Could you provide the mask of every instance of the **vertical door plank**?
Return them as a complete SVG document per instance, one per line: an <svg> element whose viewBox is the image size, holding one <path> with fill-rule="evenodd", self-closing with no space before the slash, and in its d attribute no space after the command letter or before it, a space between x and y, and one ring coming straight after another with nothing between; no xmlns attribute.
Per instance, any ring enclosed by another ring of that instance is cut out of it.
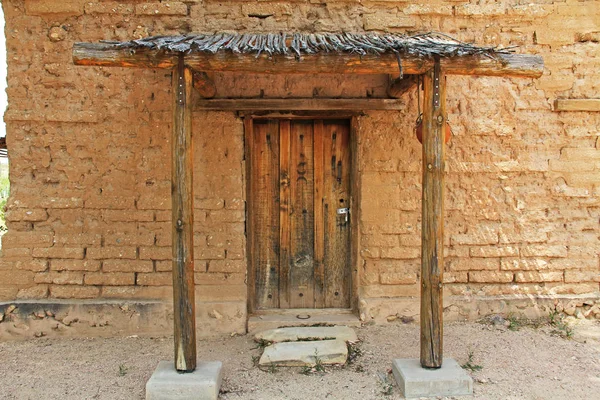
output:
<svg viewBox="0 0 600 400"><path fill-rule="evenodd" d="M290 308L290 294L289 290L290 284L290 241L291 237L290 226L290 215L292 208L290 197L290 120L280 120L280 158L279 163L280 167L279 172L279 199L280 199L278 211L280 216L279 223L279 231L280 245L279 249L280 263L280 285L279 290L280 308Z"/></svg>
<svg viewBox="0 0 600 400"><path fill-rule="evenodd" d="M315 296L315 308L325 308L324 286L325 282L324 257L324 216L323 212L324 198L323 188L324 172L324 166L323 137L324 133L322 120L315 120L314 123L314 244L315 280L314 284Z"/></svg>
<svg viewBox="0 0 600 400"><path fill-rule="evenodd" d="M247 272L248 282L247 281L249 309L252 312L257 309L256 286L256 273L255 265L256 261L254 256L256 244L255 238L254 215L254 199L256 191L256 183L252 174L254 172L253 157L254 138L253 131L254 120L250 117L244 118L244 148L245 152L244 157L245 161L246 191L246 234L247 246L248 268Z"/></svg>
<svg viewBox="0 0 600 400"><path fill-rule="evenodd" d="M253 129L253 147L252 151L253 175L252 179L255 183L254 199L253 203L254 207L252 226L254 230L253 249L254 260L256 304L258 308L279 308L279 201L279 128L277 120L255 122Z"/></svg>
<svg viewBox="0 0 600 400"><path fill-rule="evenodd" d="M314 205L313 200L314 192L313 125L312 121L295 120L291 122L290 149L290 198L291 202L290 225L291 240L290 245L290 306L294 308L314 308Z"/></svg>
<svg viewBox="0 0 600 400"><path fill-rule="evenodd" d="M337 210L341 208L348 208L350 204L350 165L351 161L349 143L349 135L350 131L348 121L329 120L324 123L323 151L324 169L324 254L325 276L325 308L346 308L350 306L351 293L350 254L350 223L351 219L349 214L338 214Z"/></svg>

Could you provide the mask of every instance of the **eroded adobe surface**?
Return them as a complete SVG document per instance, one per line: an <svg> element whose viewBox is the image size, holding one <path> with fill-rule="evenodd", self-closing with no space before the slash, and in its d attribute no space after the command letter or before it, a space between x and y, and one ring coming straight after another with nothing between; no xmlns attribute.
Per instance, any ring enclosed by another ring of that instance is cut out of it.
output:
<svg viewBox="0 0 600 400"><path fill-rule="evenodd" d="M518 51L543 55L547 70L540 79L453 77L448 78L448 104L454 136L447 149L446 242L446 293L462 297L525 294L564 295L595 295L599 291L600 207L600 112L552 112L555 98L594 98L599 91L598 1L505 1L481 4L464 1L440 1L428 6L403 2L244 2L230 1L143 2L4 0L8 57L9 108L6 115L12 193L7 212L9 231L3 239L0 267L0 300L49 299L170 299L170 179L170 71L73 66L70 54L74 41L125 40L151 35L198 31L391 31L395 32L442 31L464 41L519 47ZM412 132L417 113L415 94L406 97L406 111L369 112L357 119L360 201L360 256L357 262L360 306L365 318L385 318L407 298L418 295L420 241L421 149ZM243 330L246 316L245 189L242 120L231 112L195 112L193 117L195 165L194 173L196 282L200 317L224 331ZM384 96L388 77L284 77L213 74L220 97L350 97Z"/></svg>

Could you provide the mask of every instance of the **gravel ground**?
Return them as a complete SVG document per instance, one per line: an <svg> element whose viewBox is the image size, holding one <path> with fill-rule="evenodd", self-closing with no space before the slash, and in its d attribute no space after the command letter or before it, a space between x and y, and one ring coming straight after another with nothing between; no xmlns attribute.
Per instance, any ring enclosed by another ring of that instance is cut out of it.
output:
<svg viewBox="0 0 600 400"><path fill-rule="evenodd" d="M522 327L515 332L502 325L489 325L478 323L452 323L445 326L444 338L445 355L456 359L462 364L468 361L468 354L472 354L472 365L482 366L479 371L469 371L475 381L473 399L570 399L597 399L600 392L600 347L597 341L589 338L600 333L600 323L595 322L586 324L587 340L576 333L574 341L551 334L552 327ZM22 342L0 342L0 399L143 399L145 383L160 360L172 358L172 339L129 337L125 338L63 339L39 339ZM395 322L382 326L369 326L358 329L360 355L352 364L337 368L328 368L326 372L303 375L299 368L279 368L274 371L262 371L253 365L253 358L261 353L249 336L203 340L198 343L199 358L205 360L221 360L224 364L224 380L220 399L402 399L397 387L386 384L392 358L417 358L419 353L419 325Z"/></svg>

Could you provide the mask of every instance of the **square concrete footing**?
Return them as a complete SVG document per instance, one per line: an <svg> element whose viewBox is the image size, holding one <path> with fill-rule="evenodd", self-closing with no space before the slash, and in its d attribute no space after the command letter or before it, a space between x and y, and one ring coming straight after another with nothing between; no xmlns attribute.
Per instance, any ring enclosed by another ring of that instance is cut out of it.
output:
<svg viewBox="0 0 600 400"><path fill-rule="evenodd" d="M218 361L216 362L199 362L195 371L187 373L181 373L177 372L172 361L161 361L146 385L146 400L217 400L220 389L222 378L222 363Z"/></svg>
<svg viewBox="0 0 600 400"><path fill-rule="evenodd" d="M415 359L394 359L392 365L393 374L402 393L407 399L424 397L451 396L472 395L473 391L473 383L472 379L460 366L453 358L447 358L443 360L442 367L438 369L427 369L421 367L419 360Z"/></svg>

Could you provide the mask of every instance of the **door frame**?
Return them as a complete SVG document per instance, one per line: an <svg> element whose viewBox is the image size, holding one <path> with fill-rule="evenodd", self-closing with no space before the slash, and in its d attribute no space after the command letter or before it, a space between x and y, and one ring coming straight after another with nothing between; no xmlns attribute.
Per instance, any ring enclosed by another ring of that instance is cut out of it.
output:
<svg viewBox="0 0 600 400"><path fill-rule="evenodd" d="M351 155L350 188L350 221L351 225L350 240L350 259L349 264L351 280L351 289L350 308L342 310L350 310L356 313L358 309L358 264L359 256L358 252L360 236L359 231L360 195L360 182L361 178L358 168L359 163L358 140L358 117L361 113L309 112L266 112L250 112L240 113L244 124L244 178L246 202L245 217L246 252L247 266L247 309L249 315L279 312L291 309L257 309L255 305L256 298L254 270L253 241L255 237L250 214L252 207L252 197L250 181L251 176L251 154L252 148L250 139L253 133L253 126L254 120L286 119L290 120L299 119L344 119L349 121L350 127L350 151ZM322 309L312 309L321 312L340 310L332 308L324 308Z"/></svg>

